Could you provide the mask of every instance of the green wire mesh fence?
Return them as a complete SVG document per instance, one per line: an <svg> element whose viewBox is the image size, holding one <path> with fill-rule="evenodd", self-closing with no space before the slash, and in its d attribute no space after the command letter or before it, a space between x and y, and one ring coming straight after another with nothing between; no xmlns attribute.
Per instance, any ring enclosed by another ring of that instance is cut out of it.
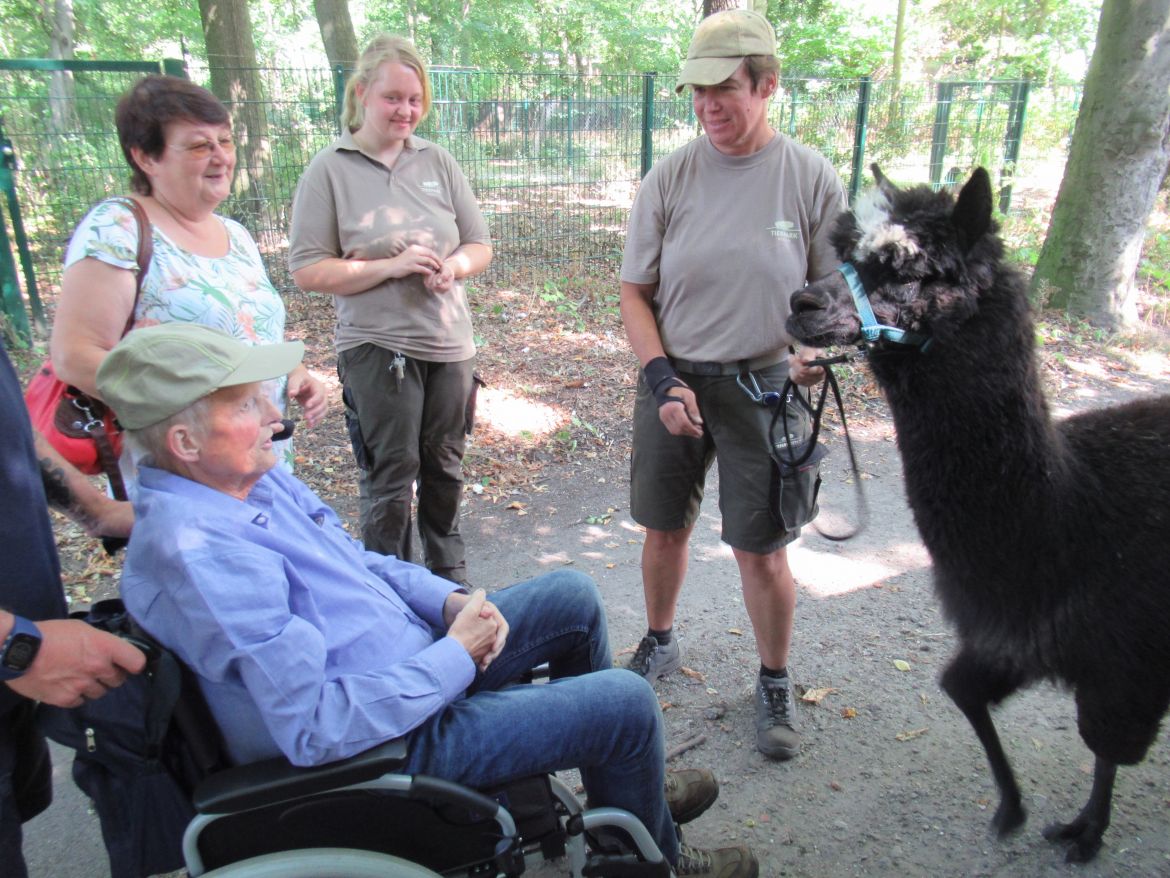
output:
<svg viewBox="0 0 1170 878"><path fill-rule="evenodd" d="M509 276L521 269L620 257L627 213L642 175L656 160L699 134L689 98L673 94L673 77L652 74L604 75L498 72L438 67L432 69L433 109L418 133L449 148L469 177L490 226L496 255L491 274ZM1077 90L1031 89L1023 82L970 82L902 83L785 78L770 110L773 127L825 154L855 196L873 160L897 183L951 184L982 164L999 184L1001 211L1010 209L1013 190L1042 175L1059 177L1076 112ZM5 234L17 252L0 253L0 276L19 272L31 314L38 316L38 293L59 283L62 257L70 232L89 207L107 195L127 191L129 177L113 127L113 110L119 96L146 70L167 70L210 85L210 71L172 61L147 63L0 61L0 147L6 148ZM286 263L290 207L300 173L313 155L336 136L345 69L263 69L247 72L261 83L262 100L225 101L248 148L239 151L236 193L220 210L242 221L256 238L277 288L293 290Z"/></svg>

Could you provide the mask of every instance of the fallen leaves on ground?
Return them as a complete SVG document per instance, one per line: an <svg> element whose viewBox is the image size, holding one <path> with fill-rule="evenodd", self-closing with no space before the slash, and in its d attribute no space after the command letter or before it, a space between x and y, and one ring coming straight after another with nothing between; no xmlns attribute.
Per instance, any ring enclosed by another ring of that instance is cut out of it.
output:
<svg viewBox="0 0 1170 878"><path fill-rule="evenodd" d="M801 695L801 700L805 702L819 705L827 696L838 691L836 688L826 687L811 688L804 691Z"/></svg>

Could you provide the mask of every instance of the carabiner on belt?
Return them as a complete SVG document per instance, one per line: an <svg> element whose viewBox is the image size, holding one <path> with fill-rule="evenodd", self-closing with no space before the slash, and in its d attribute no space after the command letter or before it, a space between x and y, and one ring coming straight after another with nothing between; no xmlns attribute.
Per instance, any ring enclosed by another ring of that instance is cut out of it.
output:
<svg viewBox="0 0 1170 878"><path fill-rule="evenodd" d="M754 403L770 407L776 407L781 402L781 393L776 391L765 391L760 388L756 377L753 372L745 370L737 374L736 383L740 388Z"/></svg>

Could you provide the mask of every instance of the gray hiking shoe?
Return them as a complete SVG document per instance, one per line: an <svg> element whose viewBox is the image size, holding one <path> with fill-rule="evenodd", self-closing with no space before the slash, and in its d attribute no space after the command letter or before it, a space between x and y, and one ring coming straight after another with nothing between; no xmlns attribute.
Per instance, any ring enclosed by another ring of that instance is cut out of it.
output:
<svg viewBox="0 0 1170 878"><path fill-rule="evenodd" d="M622 666L642 676L652 682L681 668L681 657L677 637L673 638L667 645L660 645L654 637L648 635L641 640L633 656Z"/></svg>
<svg viewBox="0 0 1170 878"><path fill-rule="evenodd" d="M675 876L708 876L712 878L758 878L759 872L758 860L747 846L730 847L713 850L704 850L681 843L679 860L674 869Z"/></svg>
<svg viewBox="0 0 1170 878"><path fill-rule="evenodd" d="M791 677L774 678L759 676L755 690L757 737L757 749L767 757L780 760L790 759L798 754L800 746L800 736L795 729L796 712Z"/></svg>
<svg viewBox="0 0 1170 878"><path fill-rule="evenodd" d="M719 793L719 785L710 769L680 769L667 772L664 787L665 797L672 819L679 824L685 824L695 819L708 809L717 800Z"/></svg>

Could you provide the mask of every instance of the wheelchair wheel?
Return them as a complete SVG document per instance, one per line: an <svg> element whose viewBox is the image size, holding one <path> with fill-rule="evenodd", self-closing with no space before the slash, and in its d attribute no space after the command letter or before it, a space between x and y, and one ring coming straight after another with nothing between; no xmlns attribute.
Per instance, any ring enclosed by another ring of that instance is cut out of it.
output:
<svg viewBox="0 0 1170 878"><path fill-rule="evenodd" d="M228 865L204 874L203 878L441 878L437 874L419 865L390 855L368 851L340 848L320 848L287 851L264 855Z"/></svg>

